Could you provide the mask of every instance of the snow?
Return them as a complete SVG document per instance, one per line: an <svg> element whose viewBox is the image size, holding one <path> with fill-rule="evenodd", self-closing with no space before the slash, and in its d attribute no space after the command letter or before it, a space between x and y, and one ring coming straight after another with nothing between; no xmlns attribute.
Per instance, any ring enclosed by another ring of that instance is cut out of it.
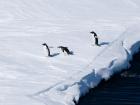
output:
<svg viewBox="0 0 140 105"><path fill-rule="evenodd" d="M81 96L87 93L89 89L97 86L103 79L107 80L115 73L120 72L120 70L130 67L129 61L132 60L132 56L139 51L140 45L140 0L134 0L85 0L32 0L0 0L0 71L0 105L75 105ZM61 45L66 46L75 53L68 56L62 53L60 49L56 47ZM99 42L102 47L95 46L93 38L89 32L93 30L96 32L99 37ZM42 43L46 42L50 47L51 53L54 57L47 57L47 53L43 49Z"/></svg>

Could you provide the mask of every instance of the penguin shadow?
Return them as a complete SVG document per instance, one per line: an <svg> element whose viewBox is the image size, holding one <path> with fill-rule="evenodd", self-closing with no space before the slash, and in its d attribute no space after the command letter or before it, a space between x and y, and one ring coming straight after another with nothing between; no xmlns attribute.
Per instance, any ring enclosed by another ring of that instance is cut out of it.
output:
<svg viewBox="0 0 140 105"><path fill-rule="evenodd" d="M109 45L109 42L102 42L98 45L100 46Z"/></svg>
<svg viewBox="0 0 140 105"><path fill-rule="evenodd" d="M54 57L60 55L60 53L54 53L50 55L50 57Z"/></svg>

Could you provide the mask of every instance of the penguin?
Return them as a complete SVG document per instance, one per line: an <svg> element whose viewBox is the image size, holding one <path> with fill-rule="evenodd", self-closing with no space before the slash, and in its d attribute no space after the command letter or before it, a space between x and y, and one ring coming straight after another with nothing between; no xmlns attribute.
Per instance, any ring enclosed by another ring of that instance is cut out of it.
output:
<svg viewBox="0 0 140 105"><path fill-rule="evenodd" d="M47 44L45 43L41 44L44 46L44 50L47 51L48 55L48 57L51 57L50 50Z"/></svg>
<svg viewBox="0 0 140 105"><path fill-rule="evenodd" d="M98 42L98 38L97 34L93 31L92 31L89 33L94 34L95 41L95 45L100 46Z"/></svg>
<svg viewBox="0 0 140 105"><path fill-rule="evenodd" d="M67 48L69 47L60 46L56 47L59 48L63 51L62 52L67 54L68 55L72 55L74 53L72 52Z"/></svg>

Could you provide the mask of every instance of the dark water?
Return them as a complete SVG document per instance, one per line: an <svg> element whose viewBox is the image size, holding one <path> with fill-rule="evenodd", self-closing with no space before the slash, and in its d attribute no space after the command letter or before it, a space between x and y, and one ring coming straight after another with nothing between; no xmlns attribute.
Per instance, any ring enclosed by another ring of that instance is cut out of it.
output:
<svg viewBox="0 0 140 105"><path fill-rule="evenodd" d="M102 81L100 85L94 89L90 90L90 92L85 96L81 98L78 104L79 105L140 105L140 53L134 56L134 60L131 63L131 68L121 73L114 76L108 81Z"/></svg>

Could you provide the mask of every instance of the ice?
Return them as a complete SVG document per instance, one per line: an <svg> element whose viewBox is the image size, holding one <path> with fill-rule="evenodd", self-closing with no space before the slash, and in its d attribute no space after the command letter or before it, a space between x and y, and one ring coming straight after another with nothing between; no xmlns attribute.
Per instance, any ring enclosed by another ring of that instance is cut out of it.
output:
<svg viewBox="0 0 140 105"><path fill-rule="evenodd" d="M116 73L126 68L130 67L129 61L132 60L132 56L139 51L140 45L140 9L140 4L139 0L108 0L110 1L102 0L77 0L79 1L71 0L4 0L0 0L0 105L75 105L81 96L85 95L90 89L96 87L103 79L107 80ZM61 50L57 48L59 46L67 46L70 50L74 52L74 55L69 55L63 54ZM99 37L99 41L100 47L94 45L94 39L90 33L93 29ZM47 43L53 56L51 57L47 57L47 53L43 49L42 43Z"/></svg>

